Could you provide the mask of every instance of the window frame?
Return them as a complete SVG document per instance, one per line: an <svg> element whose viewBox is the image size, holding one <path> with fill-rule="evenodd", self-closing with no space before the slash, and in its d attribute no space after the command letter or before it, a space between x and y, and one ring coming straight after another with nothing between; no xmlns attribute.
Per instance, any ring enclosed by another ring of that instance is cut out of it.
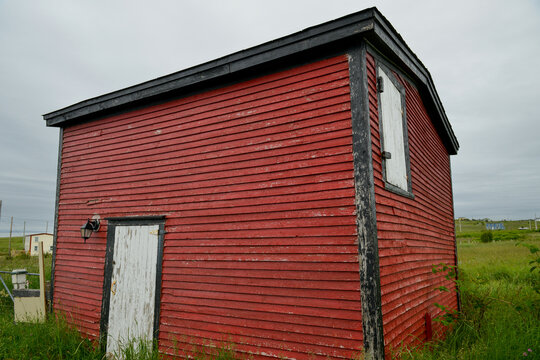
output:
<svg viewBox="0 0 540 360"><path fill-rule="evenodd" d="M386 190L409 198L414 199L410 166L410 156L407 119L406 92L404 85L399 81L395 74L396 73L402 76L394 67L378 58L376 58L375 61L377 91L377 102L379 126L380 150L381 155L382 175ZM401 99L402 117L402 130L405 165L405 170L407 178L407 189L403 189L387 180L386 160L382 155L385 150L385 141L384 137L383 126L381 94L378 87L378 80L380 76L380 70L382 70L396 88L400 94Z"/></svg>

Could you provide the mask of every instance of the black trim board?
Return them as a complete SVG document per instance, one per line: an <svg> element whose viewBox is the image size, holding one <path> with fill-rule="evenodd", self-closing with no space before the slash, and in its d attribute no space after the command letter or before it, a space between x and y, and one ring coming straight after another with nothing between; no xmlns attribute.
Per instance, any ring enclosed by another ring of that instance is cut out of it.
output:
<svg viewBox="0 0 540 360"><path fill-rule="evenodd" d="M357 225L360 277L363 339L365 359L372 360L384 359L384 337L382 321L382 311L378 243L373 167L371 131L369 115L369 104L366 59L366 45L362 44L350 50L349 55L352 131L352 145L355 187L355 202L357 214L356 221Z"/></svg>
<svg viewBox="0 0 540 360"><path fill-rule="evenodd" d="M459 144L448 120L441 101L435 88L431 75L427 69L418 58L406 44L404 40L385 17L377 10L374 15L376 22L374 32L380 39L384 40L384 45L389 46L392 52L398 54L398 59L405 63L407 69L411 71L418 76L428 93L427 97L435 108L436 112L440 118L445 133L448 137L442 136L443 140L446 140L445 145L454 149L455 152L450 151L451 154L456 154L459 148Z"/></svg>
<svg viewBox="0 0 540 360"><path fill-rule="evenodd" d="M386 19L380 15L380 22L374 26L374 32L366 34L366 38L372 49L376 49L378 53L410 75L414 78L415 82L421 84L419 91L423 99L428 110L432 115L432 120L444 144L451 155L456 155L459 148L459 143L452 129L432 80L430 73L411 50L407 47L402 38L392 27Z"/></svg>
<svg viewBox="0 0 540 360"><path fill-rule="evenodd" d="M372 8L318 26L312 27L291 35L245 50L181 71L114 92L83 101L65 108L43 115L47 122L47 126L58 126L66 122L80 117L123 105L160 95L199 83L204 82L289 56L356 35L362 32L373 28L371 12L376 9Z"/></svg>
<svg viewBox="0 0 540 360"><path fill-rule="evenodd" d="M294 34L193 67L121 90L93 98L44 115L47 126L64 126L86 118L97 116L121 108L155 100L195 85L202 86L212 80L226 79L243 71L264 65L268 66L314 49L326 46L332 47L337 42L346 42L353 44L364 37L391 58L417 77L425 90L423 94L429 98L428 103L435 113L433 120L450 154L456 154L459 146L443 108L427 69L407 46L400 35L376 8L370 8L353 14L303 30Z"/></svg>
<svg viewBox="0 0 540 360"><path fill-rule="evenodd" d="M63 128L60 128L59 135L58 155L57 166L56 193L55 206L55 210L53 238L53 248L51 266L50 292L49 303L49 311L52 313L54 309L53 307L54 287L55 268L56 252L57 248L58 226L58 217L60 190L61 167L62 161L63 137Z"/></svg>
<svg viewBox="0 0 540 360"><path fill-rule="evenodd" d="M107 231L107 241L105 257L104 275L100 327L100 346L105 352L107 344L107 332L109 316L110 296L111 282L113 266L114 254L115 232L116 226L159 225L158 236L158 242L156 272L155 285L155 297L153 327L153 337L156 341L159 337L159 324L160 312L161 290L162 268L165 230L165 216L133 216L129 217L105 218L108 222Z"/></svg>
<svg viewBox="0 0 540 360"><path fill-rule="evenodd" d="M106 217L105 220L110 224L131 222L135 225L144 225L148 223L153 224L160 221L164 221L166 217L165 215L142 215L140 216L136 216L114 217Z"/></svg>
<svg viewBox="0 0 540 360"><path fill-rule="evenodd" d="M25 298L30 297L34 298L36 297L40 297L40 289L13 289L12 292L13 297L17 297L21 298L21 297ZM50 297L50 293L51 292L47 291L45 293L45 297L46 299Z"/></svg>
<svg viewBox="0 0 540 360"><path fill-rule="evenodd" d="M461 292L460 288L457 284L459 283L459 278L458 257L457 244L456 231L455 220L454 221L454 254L456 281L458 281L456 284L457 310L460 313L462 308L461 299ZM455 215L454 206L454 195L452 181L450 181L451 192L452 196L452 218L455 219ZM450 179L452 179L452 175L451 156L448 157L449 163Z"/></svg>

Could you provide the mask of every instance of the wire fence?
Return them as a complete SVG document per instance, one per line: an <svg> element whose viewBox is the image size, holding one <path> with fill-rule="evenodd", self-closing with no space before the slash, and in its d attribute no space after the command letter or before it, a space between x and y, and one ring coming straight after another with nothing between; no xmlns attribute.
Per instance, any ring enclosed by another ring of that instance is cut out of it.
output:
<svg viewBox="0 0 540 360"><path fill-rule="evenodd" d="M16 269L24 269L28 272L26 275L26 287L30 289L39 289L39 260L37 256L21 256L10 258L3 257L0 253L0 314L13 313L13 298L12 300L14 286L12 280L12 271ZM51 273L51 255L45 255L44 258L45 279L46 283L50 281ZM48 285L46 285L46 289L48 292Z"/></svg>

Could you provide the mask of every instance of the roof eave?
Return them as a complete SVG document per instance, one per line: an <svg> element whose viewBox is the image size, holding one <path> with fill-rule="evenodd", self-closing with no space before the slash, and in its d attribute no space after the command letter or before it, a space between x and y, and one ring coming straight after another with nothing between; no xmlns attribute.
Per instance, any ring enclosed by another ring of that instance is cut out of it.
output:
<svg viewBox="0 0 540 360"><path fill-rule="evenodd" d="M374 7L336 20L303 30L297 33L244 50L229 55L215 60L120 90L86 100L56 111L48 113L43 116L48 126L61 126L66 122L88 115L167 93L209 80L217 78L270 62L317 47L358 35L373 29Z"/></svg>
<svg viewBox="0 0 540 360"><path fill-rule="evenodd" d="M376 38L384 43L407 70L417 78L424 87L424 91L439 119L442 131L439 132L444 143L451 155L456 155L459 148L459 143L454 133L436 89L433 81L431 75L428 70L409 47L408 47L403 39L386 18L377 10L375 12L375 21L373 33Z"/></svg>
<svg viewBox="0 0 540 360"><path fill-rule="evenodd" d="M440 134L450 154L456 154L459 146L427 69L407 46L399 34L375 7L309 28L288 36L272 41L196 66L168 75L117 91L89 99L44 115L47 126L62 127L69 123L146 101L210 81L273 62L281 59L340 41L351 41L362 38L379 43L388 48L391 57L399 62L421 82L425 89L440 124Z"/></svg>

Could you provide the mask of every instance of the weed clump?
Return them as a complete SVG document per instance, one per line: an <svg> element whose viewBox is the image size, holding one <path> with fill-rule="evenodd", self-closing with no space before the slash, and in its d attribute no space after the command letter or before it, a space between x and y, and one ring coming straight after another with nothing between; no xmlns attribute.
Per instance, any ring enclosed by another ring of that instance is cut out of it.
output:
<svg viewBox="0 0 540 360"><path fill-rule="evenodd" d="M29 253L22 251L24 252L21 252L16 255L16 259L23 260L27 260L31 259L31 257Z"/></svg>
<svg viewBox="0 0 540 360"><path fill-rule="evenodd" d="M492 242L493 240L493 232L490 230L486 230L488 231L482 231L480 238L481 242L486 243Z"/></svg>

